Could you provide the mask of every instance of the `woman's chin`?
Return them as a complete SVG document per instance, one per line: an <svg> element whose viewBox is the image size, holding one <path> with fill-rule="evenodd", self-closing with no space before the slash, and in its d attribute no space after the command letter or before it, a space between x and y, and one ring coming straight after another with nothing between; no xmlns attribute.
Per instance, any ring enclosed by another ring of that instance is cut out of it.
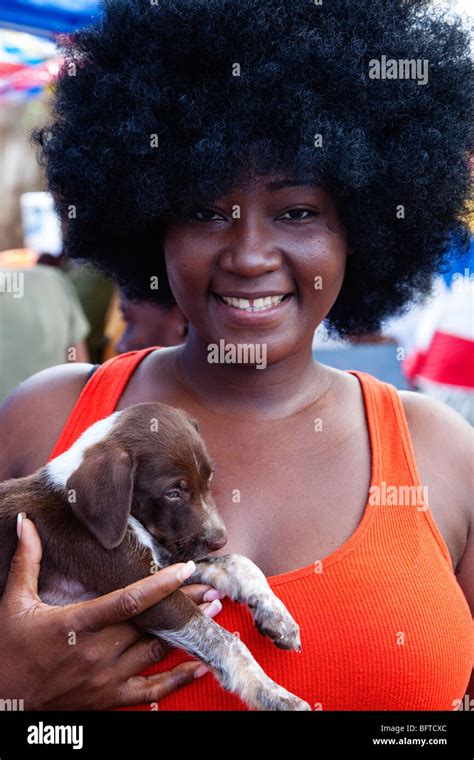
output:
<svg viewBox="0 0 474 760"><path fill-rule="evenodd" d="M281 361L290 355L294 353L296 345L301 342L301 337L295 329L298 323L295 319L270 325L262 324L257 328L254 324L251 328L237 324L230 324L224 320L218 325L214 319L207 332L207 337L205 342L207 351L207 360L209 364L238 365L251 367L261 370Z"/></svg>
<svg viewBox="0 0 474 760"><path fill-rule="evenodd" d="M270 308L259 311L247 311L227 304L211 293L208 297L205 313L189 314L191 324L190 333L195 333L199 341L206 348L208 364L228 365L237 364L262 369L282 361L294 354L298 350L298 346L311 348L315 327L313 313L310 320L303 321L298 297L292 294L283 301Z"/></svg>

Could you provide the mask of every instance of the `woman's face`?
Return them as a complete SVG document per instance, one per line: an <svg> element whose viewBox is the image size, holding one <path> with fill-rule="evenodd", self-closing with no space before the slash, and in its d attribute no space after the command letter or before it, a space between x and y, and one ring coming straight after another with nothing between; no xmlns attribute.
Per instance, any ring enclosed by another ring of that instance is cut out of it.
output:
<svg viewBox="0 0 474 760"><path fill-rule="evenodd" d="M334 203L329 194L319 187L311 185L296 185L293 180L279 177L260 177L244 188L239 187L209 206L197 207L186 217L170 223L165 233L165 254L168 276L175 299L190 322L190 336L193 332L207 345L224 339L227 344L265 344L269 365L312 343L313 332L328 314L340 290L344 275L347 252L346 240Z"/></svg>

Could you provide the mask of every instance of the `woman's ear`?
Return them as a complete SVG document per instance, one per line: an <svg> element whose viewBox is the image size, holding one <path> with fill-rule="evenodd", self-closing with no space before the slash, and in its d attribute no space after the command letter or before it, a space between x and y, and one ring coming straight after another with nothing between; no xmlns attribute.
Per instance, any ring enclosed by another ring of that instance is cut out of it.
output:
<svg viewBox="0 0 474 760"><path fill-rule="evenodd" d="M123 541L127 528L131 508L135 470L135 466L127 453L115 444L100 443L86 450L83 461L68 480L67 485L72 510L83 524L107 550L114 548Z"/></svg>

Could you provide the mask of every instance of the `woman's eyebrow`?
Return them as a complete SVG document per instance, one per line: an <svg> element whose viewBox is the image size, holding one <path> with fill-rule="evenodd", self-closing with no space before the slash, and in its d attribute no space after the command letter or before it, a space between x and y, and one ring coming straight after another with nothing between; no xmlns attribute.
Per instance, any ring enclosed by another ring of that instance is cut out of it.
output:
<svg viewBox="0 0 474 760"><path fill-rule="evenodd" d="M271 181L266 185L266 189L271 192L274 192L286 187L307 186L316 188L320 186L316 182L306 181L295 179L284 179L280 180L275 180Z"/></svg>

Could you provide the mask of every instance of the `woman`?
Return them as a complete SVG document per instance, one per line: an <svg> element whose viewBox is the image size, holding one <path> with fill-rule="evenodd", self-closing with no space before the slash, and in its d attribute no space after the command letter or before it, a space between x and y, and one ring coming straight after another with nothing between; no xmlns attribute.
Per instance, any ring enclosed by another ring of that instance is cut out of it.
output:
<svg viewBox="0 0 474 760"><path fill-rule="evenodd" d="M60 212L69 215L66 244L69 255L93 260L139 298L153 301L153 288L170 289L190 324L186 345L123 355L91 374L90 365L58 367L30 379L5 404L0 422L9 440L2 471L4 477L27 474L66 447L85 425L110 411L152 399L180 407L196 419L215 463L214 495L229 531L223 552L241 552L257 562L301 626L303 654L278 651L253 629L248 611L225 598L218 622L240 635L270 676L318 709L451 710L464 695L472 669L473 537L469 491L472 430L460 417L443 406L412 393L402 393L364 373L343 373L312 361L313 330L324 320L339 335L368 333L428 287L451 238L467 240L461 218L468 189L469 128L466 77L470 70L466 38L457 26L433 15L425 2L340 2L318 6L304 0L218 1L164 0L157 6L135 1L105 4L104 22L78 34L65 47L69 69L59 81L55 124L36 134ZM103 614L99 632L89 633L83 651L95 665L91 681L77 679L76 707L131 705L129 682L114 666ZM244 709L208 675L160 699L160 709ZM34 658L17 657L13 624L3 646L13 664L2 690L40 661L44 676L52 668L44 654L49 642L38 618ZM370 61L386 57L429 60L429 81L369 76ZM62 647L60 672L48 701L57 707L76 676ZM175 650L147 673L165 673L187 658ZM91 653L97 635L105 665ZM55 634L67 624L55 610Z"/></svg>

